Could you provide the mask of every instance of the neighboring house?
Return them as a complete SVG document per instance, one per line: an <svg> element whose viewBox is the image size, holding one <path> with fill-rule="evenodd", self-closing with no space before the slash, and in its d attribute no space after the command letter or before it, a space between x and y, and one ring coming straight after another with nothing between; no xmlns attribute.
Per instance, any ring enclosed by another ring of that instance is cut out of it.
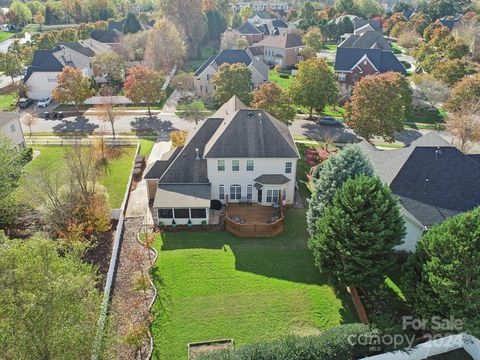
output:
<svg viewBox="0 0 480 360"><path fill-rule="evenodd" d="M448 218L472 209L480 205L480 163L477 156L470 156L463 153L436 133L431 132L414 141L406 148L388 151L380 151L366 141L361 142L359 146L369 159L373 166L376 173L384 183L388 184L393 192L399 199L401 204L407 232L403 245L399 249L413 251L418 241L426 230L432 226L441 223Z"/></svg>
<svg viewBox="0 0 480 360"><path fill-rule="evenodd" d="M252 203L269 207L276 204L290 205L294 203L296 166L299 155L292 136L287 126L264 111L247 108L237 97L233 97L212 116L205 121L185 145L167 153L163 159L152 164L146 171L145 178L147 182L148 196L156 223L161 222L166 225L172 225L174 220L177 225L188 224L198 225L205 221L211 224L220 221L210 216L210 205L212 200L217 200L222 203Z"/></svg>
<svg viewBox="0 0 480 360"><path fill-rule="evenodd" d="M410 360L414 359L435 360L480 360L480 341L472 335L465 333L461 333L459 334L446 336L442 338L433 337L435 340L425 342L410 349L400 350L364 358L360 360Z"/></svg>
<svg viewBox="0 0 480 360"><path fill-rule="evenodd" d="M34 52L32 63L27 69L23 82L28 87L28 96L34 99L39 99L51 96L53 90L57 85L56 81L57 77L63 70L63 68L69 66L81 70L84 76L90 77L94 76L92 64L93 57L97 54L110 51L110 46L101 43L93 39L89 39L71 43L60 43L53 49L49 50L41 49Z"/></svg>
<svg viewBox="0 0 480 360"><path fill-rule="evenodd" d="M243 38L247 40L250 45L257 42L261 41L263 38L263 33L260 29L249 22L248 21L241 25L237 28L232 31L236 33L237 33Z"/></svg>
<svg viewBox="0 0 480 360"><path fill-rule="evenodd" d="M450 29L451 30L460 23L463 17L462 15L458 15L456 16L445 16L437 20L442 24L440 25L442 25Z"/></svg>
<svg viewBox="0 0 480 360"><path fill-rule="evenodd" d="M247 50L223 50L217 55L211 57L194 73L194 86L195 92L199 95L208 96L213 94L215 90L215 87L213 83L213 78L222 64L229 64L240 63L246 65L252 73L251 82L252 89L260 86L268 81L268 73L269 69L267 65L254 56L250 50L246 49Z"/></svg>
<svg viewBox="0 0 480 360"><path fill-rule="evenodd" d="M352 34L340 43L338 47L352 48L367 49L373 49L371 48L379 49L387 51L393 51L392 47L388 40L384 37L382 32L378 31L368 31L360 35L356 35Z"/></svg>
<svg viewBox="0 0 480 360"><path fill-rule="evenodd" d="M289 3L285 2L278 2L256 1L239 1L232 4L232 10L235 12L239 12L243 7L251 6L253 11L255 12L268 10L269 9L285 13L289 11Z"/></svg>
<svg viewBox="0 0 480 360"><path fill-rule="evenodd" d="M125 23L125 19L118 21L113 20L109 20L108 26L106 30L92 30L90 35L92 39L105 44L114 44L120 42L121 37L124 35L123 28Z"/></svg>
<svg viewBox="0 0 480 360"><path fill-rule="evenodd" d="M273 19L262 25L259 25L258 28L264 35L279 35L284 32L288 31L290 29L287 23L282 20L277 19Z"/></svg>
<svg viewBox="0 0 480 360"><path fill-rule="evenodd" d="M299 35L295 33L286 32L279 35L267 36L261 41L253 45L251 49L256 48L255 53L259 52L258 48L263 49L263 57L261 58L266 64L279 65L282 67L288 67L296 65L301 59L300 52L305 47Z"/></svg>
<svg viewBox="0 0 480 360"><path fill-rule="evenodd" d="M25 148L25 140L23 132L19 118L20 117L19 113L13 112L0 112L0 135L3 135L11 141L13 145L19 149Z"/></svg>
<svg viewBox="0 0 480 360"><path fill-rule="evenodd" d="M367 20L360 18L356 17L358 18L353 19L354 35L361 35L366 32L369 31L382 31L382 27L379 21L375 20Z"/></svg>
<svg viewBox="0 0 480 360"><path fill-rule="evenodd" d="M334 68L340 85L350 90L355 83L364 76L377 74L391 71L400 73L406 76L407 72L403 65L391 51L383 50L375 48L369 49L365 49L342 47L337 47Z"/></svg>
<svg viewBox="0 0 480 360"><path fill-rule="evenodd" d="M267 24L272 20L276 18L269 13L270 12L264 11L259 11L249 18L248 21L252 24L257 26Z"/></svg>

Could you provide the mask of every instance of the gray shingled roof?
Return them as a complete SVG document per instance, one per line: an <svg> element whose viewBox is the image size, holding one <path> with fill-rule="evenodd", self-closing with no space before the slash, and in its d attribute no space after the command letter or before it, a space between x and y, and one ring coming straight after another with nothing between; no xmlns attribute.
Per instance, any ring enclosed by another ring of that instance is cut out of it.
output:
<svg viewBox="0 0 480 360"><path fill-rule="evenodd" d="M93 57L95 56L95 52L90 48L84 46L78 42L69 42L67 43L59 43L56 48L56 50L60 50L62 46L67 47L85 56L89 57Z"/></svg>
<svg viewBox="0 0 480 360"><path fill-rule="evenodd" d="M392 51L392 47L386 38L384 37L382 32L378 31L368 31L360 35L352 35L339 44L338 48L339 47L353 48L368 49L374 48L388 51Z"/></svg>
<svg viewBox="0 0 480 360"><path fill-rule="evenodd" d="M282 185L287 183L291 180L282 174L264 174L255 179L254 181L264 185Z"/></svg>
<svg viewBox="0 0 480 360"><path fill-rule="evenodd" d="M213 63L217 68L221 65L226 63L230 64L241 63L247 66L251 64L253 60L246 50L236 49L227 49L229 50L224 50L217 54L218 55L213 56L206 60L204 64L195 72L194 76L199 76L204 70L208 66Z"/></svg>
<svg viewBox="0 0 480 360"><path fill-rule="evenodd" d="M190 185L192 184L184 185L162 184L157 189L152 207L159 208L210 208L211 185L210 184Z"/></svg>
<svg viewBox="0 0 480 360"><path fill-rule="evenodd" d="M378 71L382 73L390 71L398 72L406 76L407 72L403 65L395 56L391 51L386 51L378 49L361 49L355 48L339 47L336 52L336 56L334 66L335 71L350 71L365 54Z"/></svg>
<svg viewBox="0 0 480 360"><path fill-rule="evenodd" d="M469 157L451 145L438 135L432 132L420 138L404 149L381 151L377 150L365 142L360 143L360 147L367 156L375 169L375 173L385 182L390 185L391 190L398 196L403 207L422 224L428 227L442 222L447 218L472 209L480 204L480 165Z"/></svg>
<svg viewBox="0 0 480 360"><path fill-rule="evenodd" d="M279 35L275 35L267 36L259 42L254 45L257 46L266 46L284 49L304 46L304 45L299 35L295 33L290 33L286 32Z"/></svg>
<svg viewBox="0 0 480 360"><path fill-rule="evenodd" d="M34 72L61 72L63 68L63 64L54 56L54 53L58 51L54 49L39 49L34 52L32 63L27 69L23 82L26 82L33 73Z"/></svg>
<svg viewBox="0 0 480 360"><path fill-rule="evenodd" d="M144 179L158 179L162 176L165 171L171 164L178 154L183 148L183 145L163 155L161 160L156 161L147 168L145 172Z"/></svg>
<svg viewBox="0 0 480 360"><path fill-rule="evenodd" d="M207 168L207 161L203 158L205 146L222 122L222 119L208 118L178 154L160 178L158 183L171 184L192 184L209 183ZM198 159L197 153L196 149L198 149Z"/></svg>
<svg viewBox="0 0 480 360"><path fill-rule="evenodd" d="M259 35L263 33L256 27L249 22L247 21L241 25L236 29L239 33L247 35L255 34Z"/></svg>
<svg viewBox="0 0 480 360"><path fill-rule="evenodd" d="M296 147L287 125L272 117L262 110L256 110L247 109L240 110L224 120L219 128L207 145L205 153L205 158L298 158L298 153Z"/></svg>

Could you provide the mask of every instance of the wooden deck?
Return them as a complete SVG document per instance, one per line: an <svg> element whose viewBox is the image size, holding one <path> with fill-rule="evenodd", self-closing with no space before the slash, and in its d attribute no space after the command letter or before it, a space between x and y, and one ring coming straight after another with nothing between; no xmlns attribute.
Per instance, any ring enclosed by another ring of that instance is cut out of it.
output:
<svg viewBox="0 0 480 360"><path fill-rule="evenodd" d="M282 210L267 206L263 206L256 204L249 205L229 204L226 213L226 230L239 237L272 237L282 233L284 226L284 218Z"/></svg>

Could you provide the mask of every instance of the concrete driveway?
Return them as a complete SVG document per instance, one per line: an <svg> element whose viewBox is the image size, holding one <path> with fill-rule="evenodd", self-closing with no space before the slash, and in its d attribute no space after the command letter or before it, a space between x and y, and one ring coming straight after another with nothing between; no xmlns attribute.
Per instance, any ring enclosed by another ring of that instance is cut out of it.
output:
<svg viewBox="0 0 480 360"><path fill-rule="evenodd" d="M130 195L126 211L126 218L142 217L146 215L148 216L147 223L153 223L153 219L150 220L151 214L149 210L147 187L146 180L142 179L137 185L135 189L130 194ZM171 141L160 141L155 144L150 156L148 158L147 163L147 167L154 162L161 159L164 153L168 152L171 147Z"/></svg>

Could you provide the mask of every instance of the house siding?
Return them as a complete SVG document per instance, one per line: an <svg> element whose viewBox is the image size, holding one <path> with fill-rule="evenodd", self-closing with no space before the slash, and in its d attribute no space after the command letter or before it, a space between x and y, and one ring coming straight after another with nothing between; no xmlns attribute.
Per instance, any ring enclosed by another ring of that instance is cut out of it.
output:
<svg viewBox="0 0 480 360"><path fill-rule="evenodd" d="M263 205L269 205L266 201L266 190L271 189L277 189L286 188L286 204L293 204L294 200L295 186L295 181L297 162L297 158L223 158L220 160L225 160L225 171L218 171L217 164L218 158L209 158L207 161L207 168L212 187L211 199L219 200L219 185L225 185L225 195L229 195L230 185L241 185L242 198L246 197L247 193L247 185L255 185L255 179L264 174L282 174L291 180L286 185L264 185L263 190ZM240 164L240 171L232 171L232 160L239 160ZM246 169L247 160L254 160L254 171L248 171ZM257 189L253 186L252 193L252 198L253 202L257 202L257 198L258 194ZM285 173L286 162L292 162L292 169L291 173ZM226 202L223 198L222 202Z"/></svg>
<svg viewBox="0 0 480 360"><path fill-rule="evenodd" d="M1 127L0 128L0 133L10 140L18 149L25 148L25 140L24 135L21 124L19 118L17 118L10 121ZM12 126L14 127L14 131L12 131Z"/></svg>

